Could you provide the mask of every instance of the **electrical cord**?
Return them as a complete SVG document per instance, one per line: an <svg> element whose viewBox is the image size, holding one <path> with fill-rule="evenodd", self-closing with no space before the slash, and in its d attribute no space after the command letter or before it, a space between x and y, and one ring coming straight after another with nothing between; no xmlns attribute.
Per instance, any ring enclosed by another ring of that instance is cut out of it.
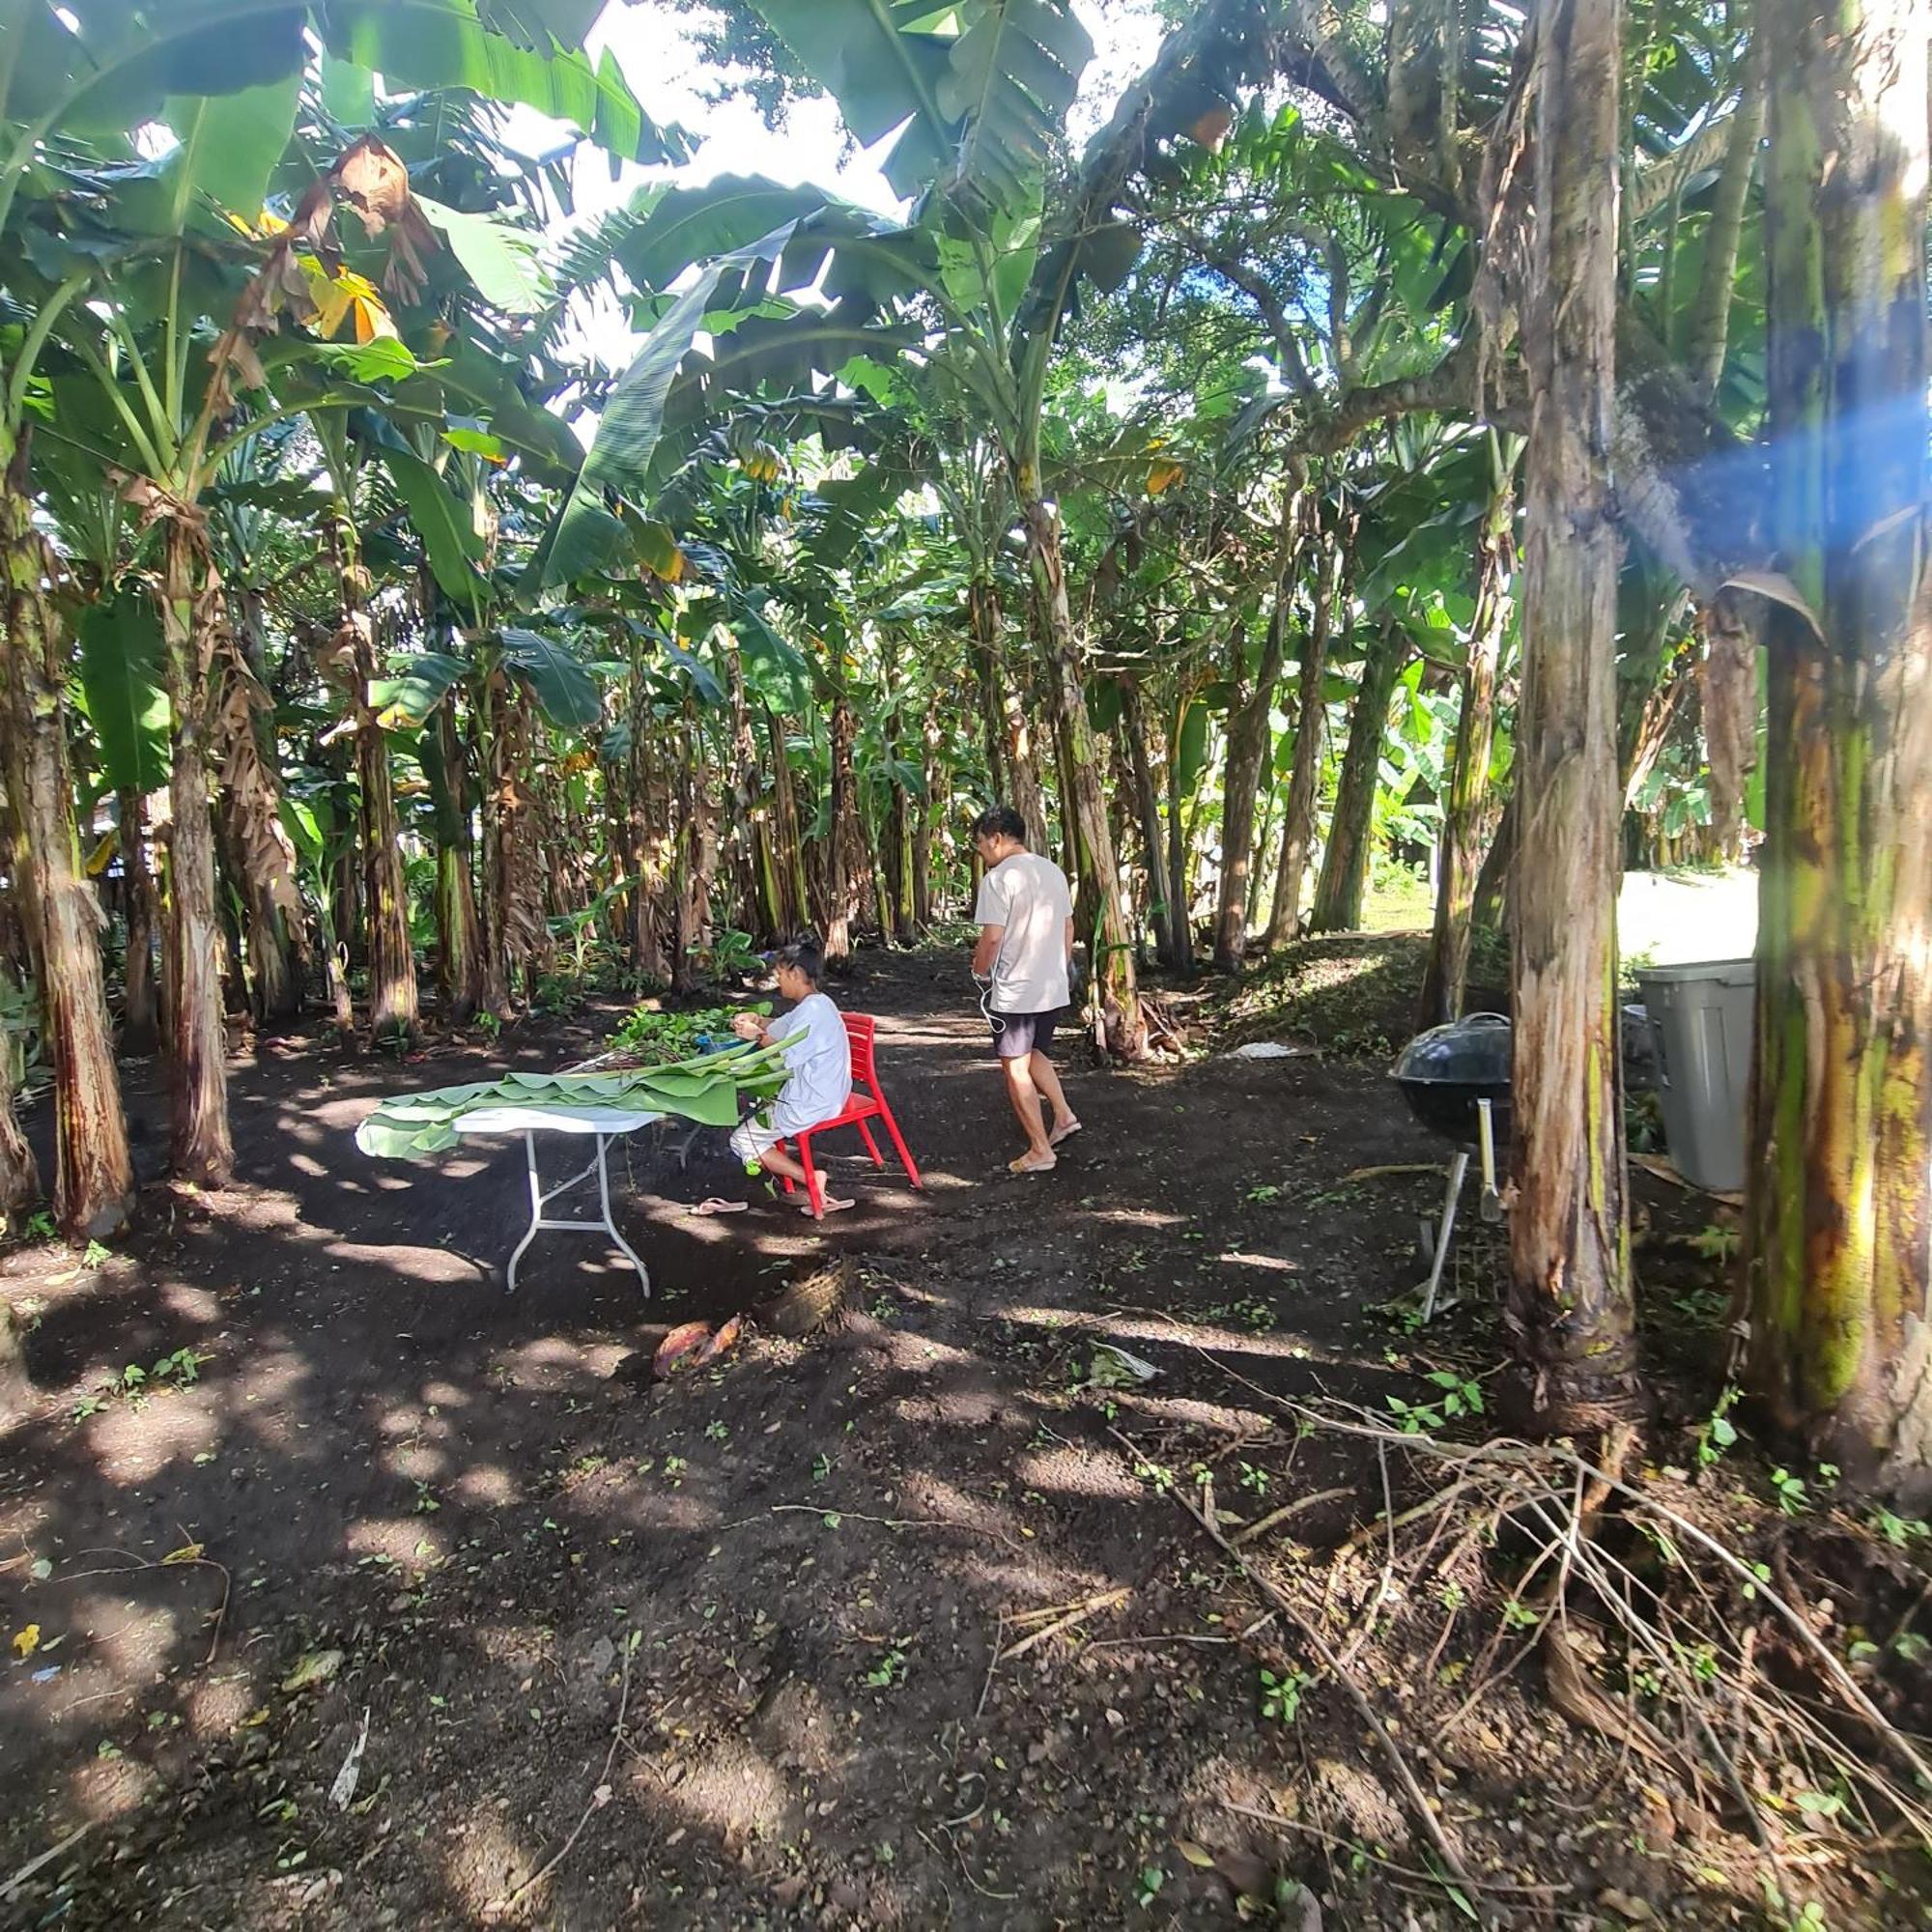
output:
<svg viewBox="0 0 1932 1932"><path fill-rule="evenodd" d="M990 1002L995 983L994 976L975 973L972 977L979 993L979 1002L980 1010L995 1037L1002 1037L1006 1029L1004 1018L991 1009Z"/></svg>

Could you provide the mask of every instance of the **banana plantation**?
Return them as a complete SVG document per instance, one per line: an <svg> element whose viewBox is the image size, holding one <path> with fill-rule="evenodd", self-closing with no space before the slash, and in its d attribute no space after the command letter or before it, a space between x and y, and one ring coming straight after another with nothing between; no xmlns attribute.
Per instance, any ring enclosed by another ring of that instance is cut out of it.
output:
<svg viewBox="0 0 1932 1932"><path fill-rule="evenodd" d="M1927 366L1932 0L0 0L0 1923L88 1926L1907 1926L1932 1918L1932 366Z"/></svg>

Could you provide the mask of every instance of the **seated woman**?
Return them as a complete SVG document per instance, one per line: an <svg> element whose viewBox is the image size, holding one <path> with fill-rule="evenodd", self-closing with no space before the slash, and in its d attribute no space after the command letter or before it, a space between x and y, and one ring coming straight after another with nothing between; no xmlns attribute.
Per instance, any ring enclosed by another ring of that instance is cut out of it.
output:
<svg viewBox="0 0 1932 1932"><path fill-rule="evenodd" d="M745 1013L732 1022L739 1037L762 1044L781 1043L789 1077L769 1111L744 1122L731 1136L730 1148L742 1160L804 1185L805 1168L778 1144L839 1115L852 1092L850 1044L841 1016L833 1001L818 988L823 959L818 942L809 936L781 948L774 957L779 995L794 1004L790 1011L769 1021ZM744 1211L747 1202L713 1197L699 1206L698 1213L714 1214ZM852 1208L854 1202L821 1192L825 1213ZM811 1213L809 1191L803 1211Z"/></svg>

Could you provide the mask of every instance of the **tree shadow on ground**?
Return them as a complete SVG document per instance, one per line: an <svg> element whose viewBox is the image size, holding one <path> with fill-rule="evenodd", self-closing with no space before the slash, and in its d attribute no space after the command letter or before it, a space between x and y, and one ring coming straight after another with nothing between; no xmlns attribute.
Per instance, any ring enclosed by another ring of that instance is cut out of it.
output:
<svg viewBox="0 0 1932 1932"><path fill-rule="evenodd" d="M12 1795L0 1876L80 1832L0 1909L69 1925L906 1924L1122 1923L1148 1899L1233 1923L1237 1878L1283 1861L1277 1837L1226 1807L1272 1808L1291 1763L1322 1766L1334 1831L1406 1845L1372 1750L1339 1700L1293 1730L1260 1716L1258 1668L1291 1669L1293 1647L1169 1500L1200 1453L1244 1510L1334 1488L1333 1535L1371 1493L1373 1467L1256 1409L1258 1392L1380 1397L1414 1380L1366 1306L1411 1283L1406 1215L1353 1170L1435 1155L1373 1072L1302 1061L1080 1080L1087 1132L1044 1181L1004 1177L1011 1133L973 1014L938 1004L929 962L911 958L842 995L882 1019L882 1072L929 1186L839 1158L862 1208L817 1231L770 1202L726 1222L694 1222L672 1204L726 1189L728 1156L640 1137L627 1148L619 1224L652 1265L653 1296L595 1242L566 1236L532 1250L523 1291L504 1294L497 1268L526 1219L521 1149L472 1150L436 1166L363 1161L349 1135L377 1093L466 1077L462 1056L405 1067L290 1052L237 1073L241 1185L200 1204L179 1200L102 1267L16 1254L5 1290L40 1311L27 1347L46 1407L5 1443L0 1611L35 1643L0 1676L0 1771ZM620 1371L675 1322L736 1312L830 1249L854 1259L858 1300L833 1330L800 1343L759 1333L709 1370L650 1386ZM1123 1346L1159 1372L1147 1387L1091 1388L1097 1342ZM149 1369L185 1348L197 1369L105 1394L128 1361ZM507 1053L555 1065L584 1042L533 1033ZM367 1721L353 1794L331 1799Z"/></svg>

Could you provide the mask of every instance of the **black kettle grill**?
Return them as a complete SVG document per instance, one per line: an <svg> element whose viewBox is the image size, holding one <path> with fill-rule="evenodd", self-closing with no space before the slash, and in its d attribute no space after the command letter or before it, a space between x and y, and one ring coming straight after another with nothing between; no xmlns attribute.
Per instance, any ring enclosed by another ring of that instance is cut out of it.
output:
<svg viewBox="0 0 1932 1932"><path fill-rule="evenodd" d="M1422 1246L1431 1270L1423 1292L1423 1320L1433 1316L1455 1223L1457 1208L1472 1151L1481 1154L1483 1185L1481 1212L1487 1222L1501 1218L1501 1198L1496 1187L1497 1151L1509 1138L1513 1036L1510 1020L1495 1013L1478 1013L1428 1030L1410 1040L1398 1056L1391 1074L1419 1123L1455 1145L1439 1226L1424 1223Z"/></svg>
<svg viewBox="0 0 1932 1932"><path fill-rule="evenodd" d="M1489 1100L1495 1145L1508 1140L1513 1035L1509 1020L1498 1013L1479 1013L1426 1031L1409 1041L1397 1058L1391 1073L1419 1123L1462 1148L1475 1149L1480 1143L1480 1100Z"/></svg>

